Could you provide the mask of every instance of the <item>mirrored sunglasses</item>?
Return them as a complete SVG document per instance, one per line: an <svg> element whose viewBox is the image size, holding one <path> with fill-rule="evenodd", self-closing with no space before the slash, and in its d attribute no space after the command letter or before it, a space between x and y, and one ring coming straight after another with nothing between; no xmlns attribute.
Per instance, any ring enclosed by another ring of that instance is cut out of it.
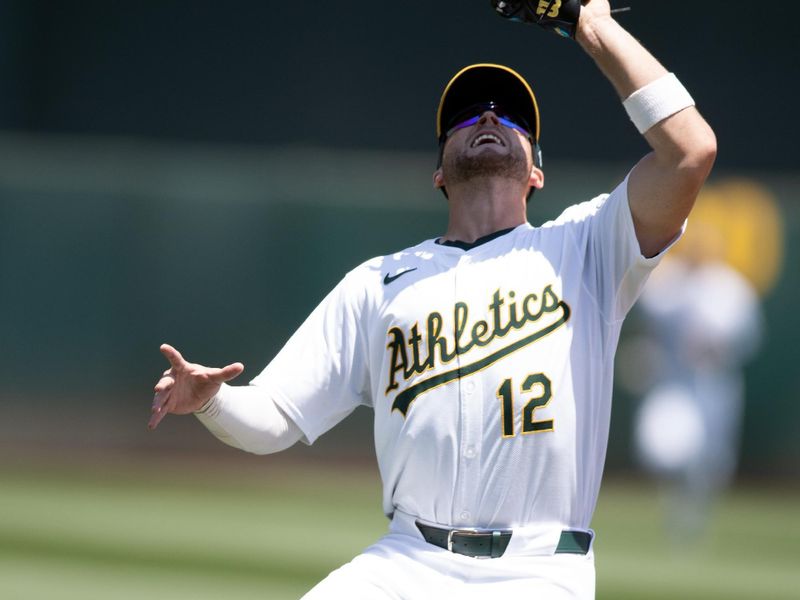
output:
<svg viewBox="0 0 800 600"><path fill-rule="evenodd" d="M482 117L485 112L490 111L494 112L499 122L504 126L510 128L519 132L531 141L532 135L524 120L520 118L512 116L506 113L494 103L486 103L472 106L460 113L450 121L454 124L446 131L445 138L449 138L452 134L461 129L469 127L477 123Z"/></svg>

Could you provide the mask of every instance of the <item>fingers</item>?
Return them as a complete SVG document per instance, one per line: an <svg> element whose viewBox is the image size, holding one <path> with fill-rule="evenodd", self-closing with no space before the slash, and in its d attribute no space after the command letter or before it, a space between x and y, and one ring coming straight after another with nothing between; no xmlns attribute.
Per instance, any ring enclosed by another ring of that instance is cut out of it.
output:
<svg viewBox="0 0 800 600"><path fill-rule="evenodd" d="M221 368L211 368L188 363L176 349L168 344L161 344L160 351L172 366L165 370L153 389L154 393L148 425L149 430L155 429L165 416L171 412L186 414L192 410L192 406L207 395L212 396L220 385L235 378L243 372L244 366L240 363L233 363ZM180 393L173 398L173 390L179 389ZM180 382L176 388L176 380Z"/></svg>
<svg viewBox="0 0 800 600"><path fill-rule="evenodd" d="M151 408L151 416L148 422L148 428L151 430L155 429L162 420L170 411L168 404L170 397L170 393L175 383L175 378L176 374L184 370L187 364L179 351L170 345L165 343L160 346L160 351L170 363L171 367L164 371L161 378L154 387L155 394Z"/></svg>
<svg viewBox="0 0 800 600"><path fill-rule="evenodd" d="M167 404L170 398L171 384L155 392L151 409L151 415L148 424L148 428L151 430L155 429L168 412Z"/></svg>
<svg viewBox="0 0 800 600"><path fill-rule="evenodd" d="M154 392L158 392L167 389L173 385L175 381L175 378L172 372L172 369L169 369L163 372L162 376L154 387Z"/></svg>
<svg viewBox="0 0 800 600"><path fill-rule="evenodd" d="M154 396L151 408L151 416L148 422L148 429L155 429L160 422L168 412L166 405L170 398L170 393L174 385L175 381L174 377L172 373L172 369L167 369L154 387Z"/></svg>
<svg viewBox="0 0 800 600"><path fill-rule="evenodd" d="M151 415L147 426L149 430L154 430L167 414L167 410L162 410L164 411L155 412Z"/></svg>
<svg viewBox="0 0 800 600"><path fill-rule="evenodd" d="M209 380L215 383L223 383L231 380L238 376L243 372L244 368L243 363L237 362L218 369L210 369L208 375Z"/></svg>
<svg viewBox="0 0 800 600"><path fill-rule="evenodd" d="M170 363L173 368L177 369L182 367L187 363L180 353L180 352L170 345L165 343L160 346L160 351Z"/></svg>

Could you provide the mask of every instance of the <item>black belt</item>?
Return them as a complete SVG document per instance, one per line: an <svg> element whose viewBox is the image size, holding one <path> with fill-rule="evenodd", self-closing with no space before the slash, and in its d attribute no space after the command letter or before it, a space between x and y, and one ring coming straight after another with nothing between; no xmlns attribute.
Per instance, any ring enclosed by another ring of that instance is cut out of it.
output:
<svg viewBox="0 0 800 600"><path fill-rule="evenodd" d="M506 549L512 536L512 531L507 529L497 530L486 530L452 529L435 527L416 521L417 526L426 541L431 544L458 554L474 557L483 557L496 558L502 556ZM561 534L555 553L582 554L587 554L591 544L592 534L586 531L563 530Z"/></svg>

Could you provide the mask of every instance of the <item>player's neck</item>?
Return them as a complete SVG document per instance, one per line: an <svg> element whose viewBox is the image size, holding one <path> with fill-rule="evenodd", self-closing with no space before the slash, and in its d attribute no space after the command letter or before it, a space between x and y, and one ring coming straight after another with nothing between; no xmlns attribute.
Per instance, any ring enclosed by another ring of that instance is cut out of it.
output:
<svg viewBox="0 0 800 600"><path fill-rule="evenodd" d="M448 227L443 239L470 243L480 238L504 229L515 227L527 221L525 194L527 190L522 190L518 185L510 186L505 182L495 182L488 181L478 185L472 181L468 186L448 188L449 200L449 218Z"/></svg>

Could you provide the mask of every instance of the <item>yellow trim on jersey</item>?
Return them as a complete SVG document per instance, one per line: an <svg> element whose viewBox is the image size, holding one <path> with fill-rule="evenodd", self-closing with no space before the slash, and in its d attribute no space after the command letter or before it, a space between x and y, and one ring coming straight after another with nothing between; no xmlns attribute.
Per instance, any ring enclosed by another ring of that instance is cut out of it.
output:
<svg viewBox="0 0 800 600"><path fill-rule="evenodd" d="M454 370L438 374L413 384L395 396L392 406L392 411L397 410L405 417L411 405L418 396L448 383L473 375L490 367L500 360L535 342L548 336L569 321L571 314L569 306L563 301L559 301L558 305L562 310L561 318L540 330L505 347L498 350L471 364L459 367Z"/></svg>

